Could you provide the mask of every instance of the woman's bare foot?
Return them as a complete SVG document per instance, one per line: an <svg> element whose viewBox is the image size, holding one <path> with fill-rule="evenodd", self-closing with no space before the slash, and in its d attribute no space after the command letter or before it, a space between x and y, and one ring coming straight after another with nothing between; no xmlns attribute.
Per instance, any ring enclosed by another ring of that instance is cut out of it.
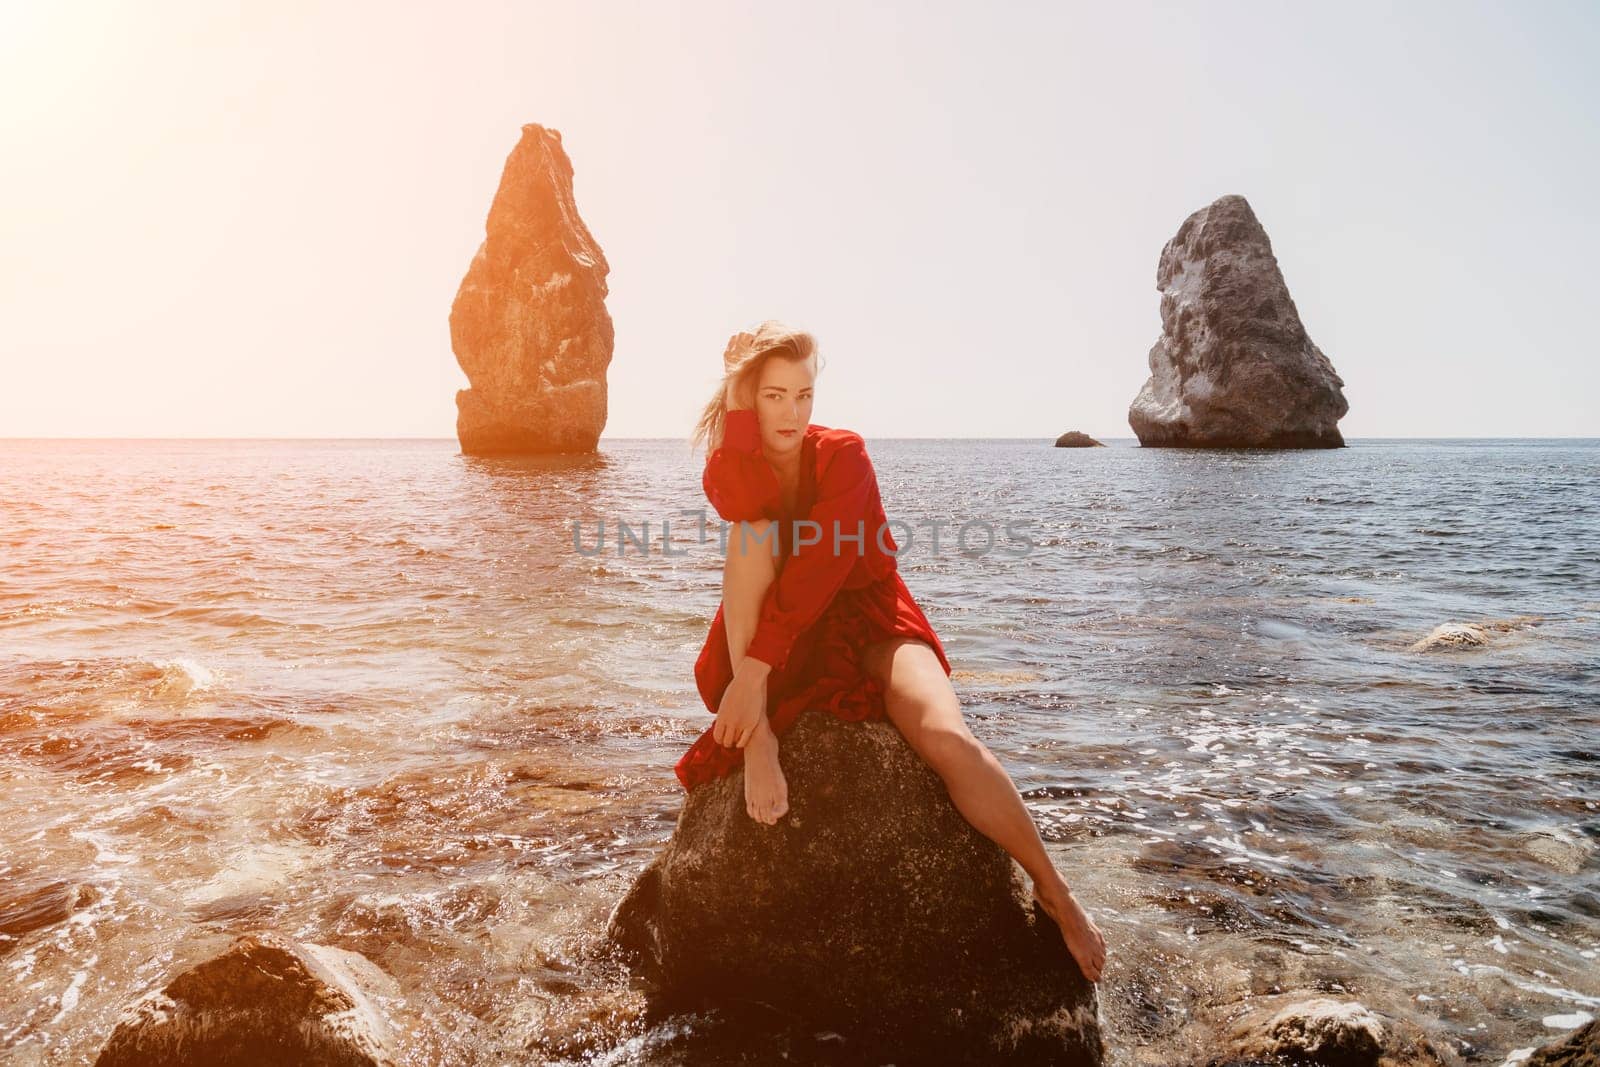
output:
<svg viewBox="0 0 1600 1067"><path fill-rule="evenodd" d="M1073 896L1065 882L1058 877L1041 885L1037 880L1034 884L1033 895L1061 930L1066 944L1086 978L1091 982L1099 982L1106 956L1105 942L1101 932Z"/></svg>
<svg viewBox="0 0 1600 1067"><path fill-rule="evenodd" d="M780 765L778 740L763 716L763 720L744 749L744 780L747 809L752 818L769 825L776 823L788 810L787 785Z"/></svg>

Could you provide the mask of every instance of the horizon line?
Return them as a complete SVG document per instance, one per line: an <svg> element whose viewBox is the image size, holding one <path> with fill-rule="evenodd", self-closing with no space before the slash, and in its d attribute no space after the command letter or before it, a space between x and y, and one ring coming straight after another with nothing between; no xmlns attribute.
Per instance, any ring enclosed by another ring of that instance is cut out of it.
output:
<svg viewBox="0 0 1600 1067"><path fill-rule="evenodd" d="M248 435L242 436L193 435L176 436L136 435L51 435L47 436L0 436L0 442L61 441L286 441L458 441L457 437L425 435L357 436ZM1401 440L1452 440L1577 441L1600 440L1600 435L1373 435L1343 438L1347 441ZM1052 436L905 436L862 433L866 439L938 441L943 440L994 441L1054 441ZM687 437L602 435L598 443L621 441L658 441L687 440ZM1139 440L1135 435L1103 435L1104 440ZM1280 449L1317 451L1328 449Z"/></svg>

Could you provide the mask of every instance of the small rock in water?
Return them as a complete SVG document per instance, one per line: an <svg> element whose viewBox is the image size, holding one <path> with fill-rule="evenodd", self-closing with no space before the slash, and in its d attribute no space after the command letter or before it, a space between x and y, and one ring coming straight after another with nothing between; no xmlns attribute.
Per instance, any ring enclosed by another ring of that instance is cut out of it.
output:
<svg viewBox="0 0 1600 1067"><path fill-rule="evenodd" d="M1288 1003L1269 1014L1258 1010L1237 1023L1231 1038L1234 1043L1232 1055L1238 1058L1317 1065L1324 1067L1366 1067L1378 1064L1388 1033L1382 1019L1358 1002L1316 997Z"/></svg>
<svg viewBox="0 0 1600 1067"><path fill-rule="evenodd" d="M1520 1067L1600 1067L1600 1020L1592 1020L1585 1023L1562 1039L1535 1049L1524 1059L1516 1061Z"/></svg>
<svg viewBox="0 0 1600 1067"><path fill-rule="evenodd" d="M1560 827L1539 827L1519 835L1519 839L1527 853L1539 862L1565 874L1574 875L1579 873L1597 848L1591 840Z"/></svg>
<svg viewBox="0 0 1600 1067"><path fill-rule="evenodd" d="M1473 624L1447 623L1438 626L1425 637L1410 646L1410 651L1421 652L1479 647L1487 644L1488 634L1484 628Z"/></svg>
<svg viewBox="0 0 1600 1067"><path fill-rule="evenodd" d="M130 1004L95 1062L95 1067L200 1067L311 1063L351 1067L375 1067L397 1063L393 1030L374 1000L375 995L399 996L393 981L362 955L328 946L300 943L265 932L240 937L223 953L177 975L165 987Z"/></svg>

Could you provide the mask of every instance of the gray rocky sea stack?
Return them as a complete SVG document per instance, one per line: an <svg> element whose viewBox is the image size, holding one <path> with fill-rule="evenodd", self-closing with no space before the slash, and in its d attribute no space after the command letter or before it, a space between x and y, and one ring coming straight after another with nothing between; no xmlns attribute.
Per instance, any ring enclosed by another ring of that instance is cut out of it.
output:
<svg viewBox="0 0 1600 1067"><path fill-rule="evenodd" d="M1336 448L1345 444L1336 424L1348 410L1341 379L1326 356L1308 337L1280 272L1267 235L1244 197L1229 194L1189 216L1161 252L1157 275L1163 333L1148 354L1150 376L1129 408L1129 423L1143 446L1231 448Z"/></svg>
<svg viewBox="0 0 1600 1067"><path fill-rule="evenodd" d="M573 192L573 169L557 131L529 123L507 161L487 219L486 236L461 283L450 313L451 345L471 387L457 392L457 431L462 453L478 455L593 452L608 415L606 372L613 355L613 324L605 305L609 265L578 213Z"/></svg>
<svg viewBox="0 0 1600 1067"><path fill-rule="evenodd" d="M687 796L672 837L615 908L609 924L609 940L639 968L660 1011L705 1009L791 1018L806 1034L832 1031L855 1062L1091 1065L1102 1063L1103 1047L1095 988L1082 977L1055 924L1032 899L1023 872L1003 850L973 829L953 806L942 782L888 722L845 722L824 712L807 712L783 737L780 757L788 783L790 811L773 826L758 823L745 812L742 770L699 786Z"/></svg>

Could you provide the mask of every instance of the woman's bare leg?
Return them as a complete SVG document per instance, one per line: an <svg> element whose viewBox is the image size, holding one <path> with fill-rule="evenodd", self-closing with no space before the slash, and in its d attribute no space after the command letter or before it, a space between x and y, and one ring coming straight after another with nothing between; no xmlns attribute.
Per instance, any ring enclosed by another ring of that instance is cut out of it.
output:
<svg viewBox="0 0 1600 1067"><path fill-rule="evenodd" d="M1066 943L1087 979L1098 982L1105 959L1104 937L1078 903L1050 859L1029 812L1010 777L988 747L972 735L961 717L959 700L934 651L926 642L913 638L898 638L876 643L865 650L865 667L884 683L888 715L915 751L941 776L954 804L967 821L1013 856L1033 880L1035 896L1061 929Z"/></svg>
<svg viewBox="0 0 1600 1067"><path fill-rule="evenodd" d="M778 529L769 519L731 525L729 533L724 566L723 607L731 664L736 671L755 632L761 603L781 567L773 551ZM765 714L761 716L755 733L744 747L745 796L748 814L762 823L773 824L788 811L787 788L778 757L778 741Z"/></svg>

